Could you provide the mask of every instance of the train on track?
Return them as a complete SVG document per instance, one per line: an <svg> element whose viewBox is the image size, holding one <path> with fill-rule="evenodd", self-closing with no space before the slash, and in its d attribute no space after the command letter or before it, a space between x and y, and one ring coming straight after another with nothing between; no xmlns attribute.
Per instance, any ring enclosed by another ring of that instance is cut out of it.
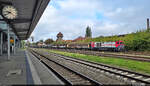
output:
<svg viewBox="0 0 150 86"><path fill-rule="evenodd" d="M89 48L90 46L90 49L97 50L103 50L116 51L124 51L125 45L124 46L123 41L117 41L113 42L90 42L89 46L90 44Z"/></svg>
<svg viewBox="0 0 150 86"><path fill-rule="evenodd" d="M63 44L56 44L58 45L54 44L56 45L52 44L54 45L40 46L35 46L37 47L48 48L63 49L80 49L93 50L102 51L100 50L107 51L124 51L125 50L125 46L123 42L124 41L119 40L121 41L107 42L93 42L81 44L77 43Z"/></svg>

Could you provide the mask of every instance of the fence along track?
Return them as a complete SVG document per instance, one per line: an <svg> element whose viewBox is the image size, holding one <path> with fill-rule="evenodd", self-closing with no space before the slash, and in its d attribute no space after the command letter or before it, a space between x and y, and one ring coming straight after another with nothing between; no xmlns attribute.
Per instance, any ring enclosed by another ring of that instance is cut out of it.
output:
<svg viewBox="0 0 150 86"><path fill-rule="evenodd" d="M54 61L53 61L42 55L41 55L38 53L34 51L31 51L31 53L39 59L45 64L52 69L53 69L53 71L57 72L58 75L59 73L59 77L60 75L62 79L63 77L63 82L65 79L66 84L71 85L102 85L102 84L94 80L90 79L90 78L83 75L69 68Z"/></svg>
<svg viewBox="0 0 150 86"><path fill-rule="evenodd" d="M127 80L130 79L131 81L131 85L132 83L136 83L136 82L140 85L150 84L150 76L148 75L143 74L127 70L123 69L110 66L106 65L93 62L91 62L79 59L69 57L68 59L68 56L59 55L55 53L52 54L56 55L58 58L58 56L67 60L68 60L78 63L91 67L96 69L100 71L102 71L108 73L109 72L111 74L117 75L119 77L125 77L123 79Z"/></svg>

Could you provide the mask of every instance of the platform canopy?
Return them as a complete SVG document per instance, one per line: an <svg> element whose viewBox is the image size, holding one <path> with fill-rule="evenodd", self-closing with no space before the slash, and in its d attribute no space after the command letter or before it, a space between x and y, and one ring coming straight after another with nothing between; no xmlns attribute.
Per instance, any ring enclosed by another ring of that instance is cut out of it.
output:
<svg viewBox="0 0 150 86"><path fill-rule="evenodd" d="M26 40L30 36L38 22L44 11L48 4L50 0L0 0L0 3L10 4L14 6L17 9L18 13L18 17L16 19L12 20L8 20L4 19L7 21L9 21L9 23L13 31L17 36L20 40Z"/></svg>

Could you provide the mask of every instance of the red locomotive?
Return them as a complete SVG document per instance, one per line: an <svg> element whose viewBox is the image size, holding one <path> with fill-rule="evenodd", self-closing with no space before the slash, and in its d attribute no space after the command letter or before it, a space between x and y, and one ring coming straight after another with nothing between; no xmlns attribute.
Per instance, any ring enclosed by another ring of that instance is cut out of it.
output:
<svg viewBox="0 0 150 86"><path fill-rule="evenodd" d="M89 47L91 48L89 49L96 50L105 50L118 51L123 51L124 50L124 46L125 46L123 43L123 41L117 41L113 42L90 42Z"/></svg>

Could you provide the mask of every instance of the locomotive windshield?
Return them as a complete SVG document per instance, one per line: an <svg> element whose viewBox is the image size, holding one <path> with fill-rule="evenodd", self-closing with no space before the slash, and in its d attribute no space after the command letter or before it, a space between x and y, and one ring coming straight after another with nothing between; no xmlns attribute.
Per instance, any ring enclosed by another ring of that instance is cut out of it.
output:
<svg viewBox="0 0 150 86"><path fill-rule="evenodd" d="M123 44L123 42L120 42L120 44Z"/></svg>

